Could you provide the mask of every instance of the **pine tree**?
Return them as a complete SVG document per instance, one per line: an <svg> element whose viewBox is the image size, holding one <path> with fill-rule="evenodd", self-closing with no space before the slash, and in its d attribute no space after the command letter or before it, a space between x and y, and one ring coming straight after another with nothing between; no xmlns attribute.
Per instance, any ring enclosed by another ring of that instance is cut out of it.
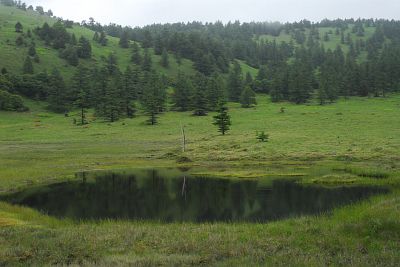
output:
<svg viewBox="0 0 400 267"><path fill-rule="evenodd" d="M228 82L228 88L229 98L231 101L238 102L240 99L240 95L243 90L243 82L242 71L240 65L237 61L235 61L232 69L229 75Z"/></svg>
<svg viewBox="0 0 400 267"><path fill-rule="evenodd" d="M219 107L218 114L212 118L214 118L214 120L213 124L217 126L218 127L218 131L223 135L225 135L230 129L231 123L230 116L228 113L228 109L222 101L219 105Z"/></svg>
<svg viewBox="0 0 400 267"><path fill-rule="evenodd" d="M193 115L198 116L203 116L207 115L207 112L208 104L206 96L207 84L207 78L203 75L205 74L197 73L195 78L193 99L192 101L194 110Z"/></svg>
<svg viewBox="0 0 400 267"><path fill-rule="evenodd" d="M289 94L289 100L297 104L305 103L310 97L313 90L312 83L313 79L313 75L311 63L307 53L303 49L299 49L296 54L296 58L294 62L290 67L289 72L288 86Z"/></svg>
<svg viewBox="0 0 400 267"><path fill-rule="evenodd" d="M101 31L100 35L99 40L98 42L103 46L107 46L108 40L104 31Z"/></svg>
<svg viewBox="0 0 400 267"><path fill-rule="evenodd" d="M154 125L158 123L158 115L163 109L165 104L166 96L165 89L163 84L159 76L158 76L154 71L146 74L148 77L145 78L146 82L145 83L145 89L142 97L141 102L146 114L149 116L148 123Z"/></svg>
<svg viewBox="0 0 400 267"><path fill-rule="evenodd" d="M148 49L146 48L145 50L144 57L143 61L142 66L143 71L147 71L148 72L152 70L152 58Z"/></svg>
<svg viewBox="0 0 400 267"><path fill-rule="evenodd" d="M119 72L118 65L118 61L116 56L115 53L110 53L108 57L107 58L106 64L108 71L109 75L112 75L110 76L117 74Z"/></svg>
<svg viewBox="0 0 400 267"><path fill-rule="evenodd" d="M48 108L53 111L56 112L62 113L67 111L67 108L66 104L67 100L68 92L66 92L66 86L64 81L58 69L54 69L49 78L49 93L48 98L49 106Z"/></svg>
<svg viewBox="0 0 400 267"><path fill-rule="evenodd" d="M132 46L132 55L131 59L133 63L137 65L141 65L142 63L142 56L140 52L140 48L138 44L135 41Z"/></svg>
<svg viewBox="0 0 400 267"><path fill-rule="evenodd" d="M70 44L74 46L78 45L77 44L77 40L75 34L72 34Z"/></svg>
<svg viewBox="0 0 400 267"><path fill-rule="evenodd" d="M81 125L87 124L86 116L87 110L90 106L90 92L91 88L89 74L89 70L81 65L80 65L77 70L72 79L72 95L74 95L74 104L80 111L80 115Z"/></svg>
<svg viewBox="0 0 400 267"><path fill-rule="evenodd" d="M140 73L137 67L133 68L129 66L128 66L123 76L123 101L125 105L125 107L126 115L130 118L132 118L136 112L134 104L134 100L136 100L138 95L140 79Z"/></svg>
<svg viewBox="0 0 400 267"><path fill-rule="evenodd" d="M19 22L17 22L15 26L15 31L18 33L22 33L23 31L23 27L21 23Z"/></svg>
<svg viewBox="0 0 400 267"><path fill-rule="evenodd" d="M115 122L115 121L119 120L122 114L125 110L124 102L122 92L123 87L122 82L122 76L118 73L113 75L111 80L106 88L104 105L103 116L111 122Z"/></svg>
<svg viewBox="0 0 400 267"><path fill-rule="evenodd" d="M188 77L183 74L184 73L179 72L178 75L176 85L174 89L173 99L174 105L175 108L180 111L186 111L190 109L191 105L191 100L193 91L194 91L192 83Z"/></svg>
<svg viewBox="0 0 400 267"><path fill-rule="evenodd" d="M161 66L163 66L165 68L169 68L169 56L167 50L164 48L162 51L161 61L160 62Z"/></svg>
<svg viewBox="0 0 400 267"><path fill-rule="evenodd" d="M256 99L256 95L249 85L247 85L241 94L240 98L240 102L243 108L248 108L252 106L257 104Z"/></svg>
<svg viewBox="0 0 400 267"><path fill-rule="evenodd" d="M98 42L99 42L100 37L97 31L96 31L93 37L93 41Z"/></svg>
<svg viewBox="0 0 400 267"><path fill-rule="evenodd" d="M78 66L79 62L78 51L76 47L71 45L68 45L61 53L61 57L67 60L68 63L73 66Z"/></svg>
<svg viewBox="0 0 400 267"><path fill-rule="evenodd" d="M82 36L81 36L79 40L78 49L78 55L80 58L84 58L86 59L91 58L92 52L92 48L89 40Z"/></svg>
<svg viewBox="0 0 400 267"><path fill-rule="evenodd" d="M210 111L211 110L216 110L220 102L226 101L225 90L225 85L224 80L221 76L216 73L215 73L208 79L207 86L207 97Z"/></svg>
<svg viewBox="0 0 400 267"><path fill-rule="evenodd" d="M29 48L28 52L29 56L34 57L36 54L36 49L34 43L32 43Z"/></svg>
<svg viewBox="0 0 400 267"><path fill-rule="evenodd" d="M30 57L28 56L27 56L24 62L23 67L23 73L26 74L32 74L34 73L34 69L32 61Z"/></svg>
<svg viewBox="0 0 400 267"><path fill-rule="evenodd" d="M120 47L125 48L129 48L129 32L125 30L124 30L121 35L119 43Z"/></svg>

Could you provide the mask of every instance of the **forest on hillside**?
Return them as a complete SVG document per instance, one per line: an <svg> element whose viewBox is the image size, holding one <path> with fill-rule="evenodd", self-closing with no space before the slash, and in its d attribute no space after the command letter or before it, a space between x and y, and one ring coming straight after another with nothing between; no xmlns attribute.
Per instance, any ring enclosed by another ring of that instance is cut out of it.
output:
<svg viewBox="0 0 400 267"><path fill-rule="evenodd" d="M16 37L15 46L26 47L27 53L24 62L20 62L21 73L12 73L3 66L0 76L0 110L26 110L19 95L39 100L47 101L49 109L56 112L67 112L73 109L81 109L83 125L87 109L94 108L96 115L110 121L115 121L123 117L133 117L139 108L148 114L152 125L158 114L169 110L192 111L194 115L203 116L218 109L226 101L239 102L246 108L256 105L255 97L256 93L269 94L274 102L285 101L302 104L315 98L321 105L331 103L341 97L360 96L365 97L369 96L380 97L400 90L400 21L365 19L325 20L316 23L305 20L286 24L261 22L244 23L236 22L224 24L220 22L212 23L194 22L190 23L156 24L143 27L124 27L115 24L101 25L92 18L80 23L60 19L52 25L45 23L31 30L19 22L15 26ZM57 68L49 72L36 72L34 64L41 60L36 50L37 39L44 42L46 47L58 51L58 56L75 69L72 79L66 79ZM131 63L126 69L121 69L116 53L110 53L94 65L82 64L81 59L92 59L92 42L97 43L107 48L109 36L119 38L119 47L130 51ZM175 77L163 75L153 68L157 63L168 69L173 59L180 65L183 58L193 61L194 75L179 72ZM72 27L85 27L93 31L93 40L67 32ZM1 4L32 11L33 7L19 1L1 0ZM243 71L241 61L258 70L256 75ZM51 10L45 12L43 7L35 7L36 12L44 16L54 16ZM333 49L324 47L332 38L340 40ZM151 53L161 56L161 62L153 62ZM279 36L290 36L290 41L280 41ZM366 29L374 29L370 35L366 35Z"/></svg>

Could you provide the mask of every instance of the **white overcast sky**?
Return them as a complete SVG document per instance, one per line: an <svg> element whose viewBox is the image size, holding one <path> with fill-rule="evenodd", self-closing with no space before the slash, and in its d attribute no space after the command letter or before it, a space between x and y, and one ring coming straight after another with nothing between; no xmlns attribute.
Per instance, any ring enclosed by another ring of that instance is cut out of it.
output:
<svg viewBox="0 0 400 267"><path fill-rule="evenodd" d="M61 17L79 22L92 17L103 24L113 22L124 25L133 26L140 26L157 23L199 21L208 22L213 22L220 20L224 22L239 20L243 22L258 21L297 21L305 18L312 21L318 21L325 18L375 18L400 19L400 0L272 0L35 0L26 0L25 2L34 6L41 5L46 9L52 9L56 16Z"/></svg>

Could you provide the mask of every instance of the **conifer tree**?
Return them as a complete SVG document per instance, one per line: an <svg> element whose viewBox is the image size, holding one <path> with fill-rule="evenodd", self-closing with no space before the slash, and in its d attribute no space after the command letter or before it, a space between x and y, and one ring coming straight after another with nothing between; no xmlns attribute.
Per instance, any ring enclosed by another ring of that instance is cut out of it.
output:
<svg viewBox="0 0 400 267"><path fill-rule="evenodd" d="M78 45L77 44L77 40L75 34L72 34L70 44L74 46Z"/></svg>
<svg viewBox="0 0 400 267"><path fill-rule="evenodd" d="M115 53L110 53L108 57L107 56L106 64L108 71L109 75L113 76L119 72L118 65L118 61L116 56Z"/></svg>
<svg viewBox="0 0 400 267"><path fill-rule="evenodd" d="M240 99L240 95L243 90L243 80L242 71L240 65L237 61L235 61L232 69L229 75L228 82L228 88L229 98L231 101L238 102Z"/></svg>
<svg viewBox="0 0 400 267"><path fill-rule="evenodd" d="M162 67L163 66L165 68L169 68L169 56L167 50L164 48L162 51L161 59L160 63Z"/></svg>
<svg viewBox="0 0 400 267"><path fill-rule="evenodd" d="M91 58L92 52L92 48L89 40L82 36L81 36L79 40L78 49L78 56L81 58L86 58L84 59Z"/></svg>
<svg viewBox="0 0 400 267"><path fill-rule="evenodd" d="M34 69L32 61L30 57L31 56L27 56L25 59L23 66L23 73L26 74L32 74L34 73Z"/></svg>
<svg viewBox="0 0 400 267"><path fill-rule="evenodd" d="M248 108L252 106L257 104L256 99L256 95L249 85L247 85L241 94L240 98L240 102L243 108Z"/></svg>
<svg viewBox="0 0 400 267"><path fill-rule="evenodd" d="M201 73L197 73L195 78L193 99L192 101L194 110L193 115L198 116L203 116L207 115L208 106L207 97L206 99L207 82L207 78Z"/></svg>
<svg viewBox="0 0 400 267"><path fill-rule="evenodd" d="M19 22L17 22L15 26L15 31L18 33L22 33L23 31L23 27L21 23Z"/></svg>
<svg viewBox="0 0 400 267"><path fill-rule="evenodd" d="M104 105L103 116L111 122L114 122L120 119L121 115L125 111L125 107L123 103L125 101L121 98L123 97L122 91L123 87L122 83L122 79L121 74L117 73L112 76L111 80L108 84L106 88L105 99Z"/></svg>
<svg viewBox="0 0 400 267"><path fill-rule="evenodd" d="M120 47L125 48L129 48L129 32L126 30L124 30L121 35L119 43Z"/></svg>
<svg viewBox="0 0 400 267"><path fill-rule="evenodd" d="M75 96L74 100L74 104L80 111L80 124L82 125L87 124L86 116L87 110L90 106L90 94L91 86L89 80L89 70L81 65L80 65L74 75L72 79L72 90L71 94Z"/></svg>
<svg viewBox="0 0 400 267"><path fill-rule="evenodd" d="M32 43L29 48L28 52L29 56L34 57L36 54L36 49L34 43Z"/></svg>
<svg viewBox="0 0 400 267"><path fill-rule="evenodd" d="M191 105L191 100L194 89L193 90L193 85L190 79L182 73L180 71L178 74L176 85L174 89L173 98L174 106L177 110L182 111L186 111L190 109Z"/></svg>
<svg viewBox="0 0 400 267"><path fill-rule="evenodd" d="M218 131L223 135L225 135L230 129L231 123L230 116L228 113L228 108L226 107L224 102L221 102L219 105L218 114L212 118L214 118L214 120L213 124L217 126L218 127Z"/></svg>
<svg viewBox="0 0 400 267"><path fill-rule="evenodd" d="M142 66L143 71L147 71L148 72L152 70L152 57L151 57L149 49L146 48L144 53L144 57L143 61Z"/></svg>
<svg viewBox="0 0 400 267"><path fill-rule="evenodd" d="M123 103L124 101L126 115L130 118L132 118L136 112L134 102L137 98L139 91L140 77L140 73L137 67L132 68L128 66L123 76Z"/></svg>
<svg viewBox="0 0 400 267"><path fill-rule="evenodd" d="M104 31L101 31L100 35L99 40L98 42L103 46L107 46L108 40Z"/></svg>
<svg viewBox="0 0 400 267"><path fill-rule="evenodd" d="M209 108L211 110L216 110L218 106L219 103L222 102L226 101L225 90L225 86L224 79L217 73L215 73L208 79L207 84L207 96Z"/></svg>
<svg viewBox="0 0 400 267"><path fill-rule="evenodd" d="M54 69L49 77L49 96L48 94L49 109L55 112L60 112L58 113L66 112L67 110L67 99L68 93L66 90L66 86L64 81L63 78L58 70L59 69Z"/></svg>
<svg viewBox="0 0 400 267"><path fill-rule="evenodd" d="M99 42L100 37L97 31L96 31L93 37L93 41L98 42Z"/></svg>
<svg viewBox="0 0 400 267"><path fill-rule="evenodd" d="M163 110L165 103L166 98L165 89L163 84L159 76L158 76L154 71L146 74L148 77L145 78L146 82L145 83L145 89L141 101L143 107L145 111L149 118L147 121L149 124L154 125L158 123L158 114Z"/></svg>
<svg viewBox="0 0 400 267"><path fill-rule="evenodd" d="M140 52L140 48L138 44L135 41L132 46L132 57L131 59L133 63L137 65L141 65L142 63L142 56Z"/></svg>

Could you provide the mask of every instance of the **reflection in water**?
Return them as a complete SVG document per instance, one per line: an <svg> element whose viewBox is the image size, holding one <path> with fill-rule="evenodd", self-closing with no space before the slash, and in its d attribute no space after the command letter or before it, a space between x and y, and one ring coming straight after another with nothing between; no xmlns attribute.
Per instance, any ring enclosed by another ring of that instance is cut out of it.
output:
<svg viewBox="0 0 400 267"><path fill-rule="evenodd" d="M181 174L176 178L163 178L162 173L152 169L143 175L100 174L94 179L87 178L84 174L81 181L69 182L50 185L45 187L28 190L8 196L4 200L17 204L26 205L58 217L65 217L77 219L131 219L158 220L168 222L178 221L195 222L235 221L262 222L301 215L316 214L330 210L336 207L366 198L371 195L384 192L384 190L370 187L342 187L331 189L314 186L303 186L289 180L278 180L267 186L262 186L255 180L242 180L242 181L223 179L196 178Z"/></svg>

